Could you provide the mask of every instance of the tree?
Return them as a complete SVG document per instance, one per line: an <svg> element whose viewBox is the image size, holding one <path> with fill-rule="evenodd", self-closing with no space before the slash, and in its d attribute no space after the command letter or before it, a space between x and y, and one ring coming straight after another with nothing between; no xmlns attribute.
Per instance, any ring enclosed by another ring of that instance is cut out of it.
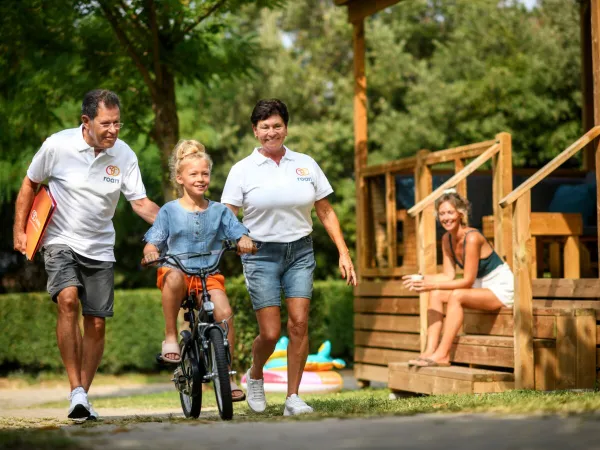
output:
<svg viewBox="0 0 600 450"><path fill-rule="evenodd" d="M529 11L518 1L476 0L403 2L372 19L367 30L368 38L372 37L368 59L373 62L369 72L369 97L371 108L371 136L372 162L379 162L413 154L420 148L435 150L489 139L502 130L513 134L515 165L523 167L538 167L556 155L582 134L578 4L574 1L546 0L536 9Z"/></svg>
<svg viewBox="0 0 600 450"><path fill-rule="evenodd" d="M254 63L258 50L252 33L239 34L239 13L244 7L259 8L281 4L281 0L207 0L195 2L142 0L71 0L60 2L41 0L7 0L2 3L0 12L6 14L2 29L10 31L1 38L1 45L8 55L1 60L8 72L1 76L0 86L9 89L3 105L10 113L9 100L23 94L29 88L32 94L28 101L37 101L50 91L65 102L67 90L71 95L68 100L81 99L84 91L99 86L111 88L121 95L128 109L125 113L127 125L135 132L148 135L159 147L163 172L162 187L165 200L173 197L168 178L168 156L179 138L179 121L177 113L176 88L178 82L205 84L215 79L228 79L247 75L257 68ZM32 84L36 77L36 59L41 60L42 69L54 83L45 90ZM40 113L46 112L55 104L41 101ZM24 60L25 66L15 67ZM11 48L16 41L18 48ZM22 81L15 85L16 78Z"/></svg>

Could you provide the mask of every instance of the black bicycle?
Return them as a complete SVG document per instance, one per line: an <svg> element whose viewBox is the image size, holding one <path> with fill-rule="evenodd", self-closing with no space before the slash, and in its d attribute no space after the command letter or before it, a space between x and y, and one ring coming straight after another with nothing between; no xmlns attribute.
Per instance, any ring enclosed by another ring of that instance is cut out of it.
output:
<svg viewBox="0 0 600 450"><path fill-rule="evenodd" d="M222 256L227 251L236 250L236 246L226 240L222 249L203 253L188 253L176 255L165 255L153 261L152 264L166 262L177 267L186 275L199 277L202 290L201 294L192 289L182 303L181 307L186 310L183 317L189 324L189 330L181 331L180 351L181 359L174 371L172 380L180 395L181 404L185 416L196 418L200 415L202 400L202 384L212 382L214 389L220 417L224 420L232 420L233 414L232 393L229 377L237 372L228 370L231 364L231 354L227 337L229 328L226 320L216 323L214 315L214 305L207 290L206 283L208 276L216 273ZM217 260L211 267L188 270L181 261L183 256L187 259L212 256L217 254ZM158 354L157 361L164 363ZM197 301L200 296L201 302Z"/></svg>

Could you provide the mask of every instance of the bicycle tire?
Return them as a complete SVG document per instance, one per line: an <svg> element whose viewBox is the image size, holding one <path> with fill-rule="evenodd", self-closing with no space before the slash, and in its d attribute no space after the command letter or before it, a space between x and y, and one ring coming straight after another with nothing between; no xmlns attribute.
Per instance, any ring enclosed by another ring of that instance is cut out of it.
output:
<svg viewBox="0 0 600 450"><path fill-rule="evenodd" d="M179 391L180 399L183 412L186 418L198 418L201 412L202 398L202 376L199 365L198 359L194 354L193 347L190 346L185 352L184 350L185 344L183 339L180 344L181 355L183 355L181 363L181 368L186 377L186 392Z"/></svg>
<svg viewBox="0 0 600 450"><path fill-rule="evenodd" d="M222 331L216 328L209 329L209 350L208 354L209 364L209 372L216 376L212 380L220 416L222 420L231 420L233 417L233 408L231 387L229 375L227 352L224 345L223 335Z"/></svg>

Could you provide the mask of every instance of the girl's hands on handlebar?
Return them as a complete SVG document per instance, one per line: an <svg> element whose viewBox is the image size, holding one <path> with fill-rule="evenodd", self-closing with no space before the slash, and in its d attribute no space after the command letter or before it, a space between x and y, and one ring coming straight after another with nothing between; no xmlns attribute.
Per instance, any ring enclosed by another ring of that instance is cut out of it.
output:
<svg viewBox="0 0 600 450"><path fill-rule="evenodd" d="M150 252L145 254L140 263L144 266L148 266L153 264L160 256L160 254L156 252Z"/></svg>
<svg viewBox="0 0 600 450"><path fill-rule="evenodd" d="M240 255L246 253L254 253L256 252L256 248L253 241L247 235L243 235L239 241L237 243L237 254Z"/></svg>

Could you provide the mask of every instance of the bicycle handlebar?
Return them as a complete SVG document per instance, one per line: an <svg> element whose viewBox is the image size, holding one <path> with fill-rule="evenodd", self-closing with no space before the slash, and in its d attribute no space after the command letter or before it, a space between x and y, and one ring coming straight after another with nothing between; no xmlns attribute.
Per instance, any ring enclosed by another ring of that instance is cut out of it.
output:
<svg viewBox="0 0 600 450"><path fill-rule="evenodd" d="M202 253L186 253L175 255L167 254L147 263L142 263L143 266L147 266L169 261L174 262L177 267L185 274L191 276L196 276L209 275L216 271L220 263L222 255L227 251L231 251L236 250L237 246L227 239L220 250L215 250ZM216 262L212 265L207 267L191 270L186 268L181 261L180 256L189 255L187 259L216 255L218 255Z"/></svg>

